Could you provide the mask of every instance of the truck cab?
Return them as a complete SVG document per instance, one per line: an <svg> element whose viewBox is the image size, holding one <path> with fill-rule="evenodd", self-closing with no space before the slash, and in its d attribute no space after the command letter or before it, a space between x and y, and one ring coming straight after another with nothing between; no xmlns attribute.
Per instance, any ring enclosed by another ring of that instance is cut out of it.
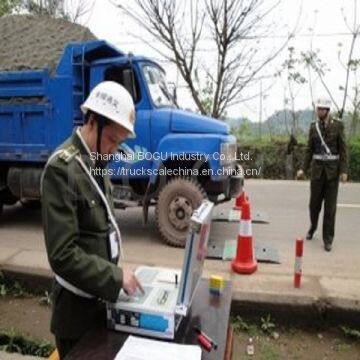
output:
<svg viewBox="0 0 360 360"><path fill-rule="evenodd" d="M114 188L115 205L122 209L132 206L143 206L143 220L147 221L148 207L155 206L157 227L166 243L175 246L184 246L188 226L193 210L198 207L205 197L217 204L231 199L242 191L243 175L236 161L236 138L229 133L229 126L222 121L177 108L174 94L169 90L164 69L160 65L148 58L124 53L103 41L93 41L81 44L69 44L65 49L54 76L43 69L37 72L0 73L0 128L0 172L0 207L20 199L36 199L40 197L39 181L43 167L47 159L57 146L70 135L74 128L84 123L79 107L93 88L101 81L110 80L122 84L133 97L136 110L135 139L130 139L119 146L118 152L108 166ZM20 127L25 136L21 140L13 138L14 129ZM35 92L39 101L32 103ZM16 101L20 97L28 102ZM29 117L28 124L22 120ZM34 78L40 79L35 83Z"/></svg>

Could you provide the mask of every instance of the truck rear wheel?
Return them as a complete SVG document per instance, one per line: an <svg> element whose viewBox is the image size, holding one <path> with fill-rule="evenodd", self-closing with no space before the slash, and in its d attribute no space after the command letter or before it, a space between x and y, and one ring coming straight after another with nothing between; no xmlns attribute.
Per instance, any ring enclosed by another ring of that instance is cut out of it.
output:
<svg viewBox="0 0 360 360"><path fill-rule="evenodd" d="M9 205L14 205L18 200L18 198L12 194L12 193L9 188L6 188L0 192L0 201L2 204Z"/></svg>
<svg viewBox="0 0 360 360"><path fill-rule="evenodd" d="M21 199L20 201L23 207L29 209L37 209L41 208L41 204L40 200L28 199Z"/></svg>
<svg viewBox="0 0 360 360"><path fill-rule="evenodd" d="M203 199L206 198L206 194L200 184L190 179L182 178L175 178L167 183L160 192L155 210L157 226L161 235L167 244L178 247L185 247L186 241L186 237L188 230L190 219L194 210L199 207Z"/></svg>

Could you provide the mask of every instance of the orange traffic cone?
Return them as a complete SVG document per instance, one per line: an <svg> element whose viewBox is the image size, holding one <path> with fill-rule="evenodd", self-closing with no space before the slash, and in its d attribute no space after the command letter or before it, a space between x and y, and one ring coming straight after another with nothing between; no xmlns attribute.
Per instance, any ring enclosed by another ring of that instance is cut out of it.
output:
<svg viewBox="0 0 360 360"><path fill-rule="evenodd" d="M249 201L249 198L246 194L245 190L243 190L241 194L236 198L235 204L233 208L233 210L241 210L244 203L244 202Z"/></svg>
<svg viewBox="0 0 360 360"><path fill-rule="evenodd" d="M257 262L254 256L254 251L252 235L252 227L250 209L250 204L247 200L242 204L242 208L238 238L236 258L232 261L231 265L234 272L242 274L251 274L257 270Z"/></svg>

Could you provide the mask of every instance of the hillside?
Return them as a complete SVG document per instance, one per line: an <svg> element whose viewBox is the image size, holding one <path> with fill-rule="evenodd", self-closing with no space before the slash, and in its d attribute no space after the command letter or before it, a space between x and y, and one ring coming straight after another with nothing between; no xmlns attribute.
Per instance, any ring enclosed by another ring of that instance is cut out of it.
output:
<svg viewBox="0 0 360 360"><path fill-rule="evenodd" d="M290 110L281 110L276 112L264 121L261 125L261 131L263 135L284 135L289 134L291 128L292 120L292 116ZM260 130L260 125L258 122L252 121L246 118L230 118L226 120L226 121L235 132L239 131L244 132L248 135L254 135L259 134ZM310 124L313 120L313 111L309 109L305 109L297 112L297 118L298 116L297 125L298 131L301 133L306 133L309 128Z"/></svg>

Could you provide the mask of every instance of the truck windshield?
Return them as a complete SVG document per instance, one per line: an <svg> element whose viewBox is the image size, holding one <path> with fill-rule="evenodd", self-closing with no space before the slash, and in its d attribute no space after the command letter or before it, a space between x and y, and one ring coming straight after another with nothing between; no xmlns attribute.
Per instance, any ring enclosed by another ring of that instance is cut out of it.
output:
<svg viewBox="0 0 360 360"><path fill-rule="evenodd" d="M174 106L173 100L168 88L164 72L156 66L148 65L144 65L143 69L145 77L152 99L156 107L170 106Z"/></svg>

